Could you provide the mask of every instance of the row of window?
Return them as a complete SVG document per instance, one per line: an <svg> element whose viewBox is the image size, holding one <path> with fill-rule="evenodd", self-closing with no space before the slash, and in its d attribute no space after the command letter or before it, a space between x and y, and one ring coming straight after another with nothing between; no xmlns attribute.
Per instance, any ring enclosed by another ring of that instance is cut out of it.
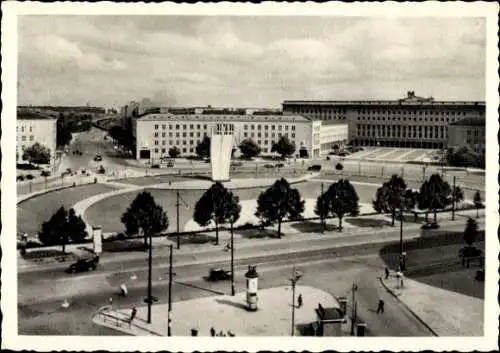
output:
<svg viewBox="0 0 500 353"><path fill-rule="evenodd" d="M184 130L188 129L188 124L168 124L168 129L172 130L173 130L175 125L175 130L178 130L182 128ZM195 125L198 130L203 126L204 131L205 130L209 129L207 124L189 124L189 129L195 129ZM163 130L167 130L167 124L162 124L161 127ZM156 124L155 123L154 128L156 130L160 129L160 124Z"/></svg>
<svg viewBox="0 0 500 353"><path fill-rule="evenodd" d="M456 118L452 118L436 117L437 116L426 118L428 117L423 117L409 116L411 117L403 116L392 117L380 116L358 116L357 118L358 122L360 120L386 121L390 122L395 121L409 121L440 122L438 121L444 122L446 121L447 123L456 121Z"/></svg>
<svg viewBox="0 0 500 353"><path fill-rule="evenodd" d="M295 125L290 125L292 126L286 125L253 125L255 124L249 125L245 124L244 126L244 130L255 130L266 130L277 131L275 130L282 131L289 131L289 128L291 131L295 131Z"/></svg>
<svg viewBox="0 0 500 353"><path fill-rule="evenodd" d="M197 133L192 132L186 133L188 132L181 132L183 133L178 132L172 133L174 132L169 132L168 135L169 138L178 137L176 138L183 137L201 137L202 135L202 133L200 132L195 132ZM154 135L155 138L161 137L159 132L155 132ZM163 138L167 137L167 133L166 132L162 132L161 135ZM207 132L203 132L203 136L208 136Z"/></svg>
<svg viewBox="0 0 500 353"><path fill-rule="evenodd" d="M380 137L390 137L413 138L425 138L444 139L446 135L446 131L443 126L417 126L413 125L409 126L405 125L390 126L380 125L369 125L357 124L357 136Z"/></svg>
<svg viewBox="0 0 500 353"><path fill-rule="evenodd" d="M24 135L21 136L21 141L27 141L28 136ZM29 137L29 141L34 141L34 135L30 135ZM18 141L18 136L16 136L16 141Z"/></svg>
<svg viewBox="0 0 500 353"><path fill-rule="evenodd" d="M153 153L157 155L161 153L163 155L167 154L168 152L167 148L154 148L153 151ZM180 149L182 153L194 153L196 149L192 148L182 147L183 148L178 148ZM267 148L263 148L262 151L262 152L267 153L271 152L271 147Z"/></svg>
<svg viewBox="0 0 500 353"><path fill-rule="evenodd" d="M467 112L463 111L457 111L453 110L449 111L433 110L415 110L403 109L399 110L371 109L355 109L351 110L358 114L375 115L401 115L399 114L408 115L430 115L453 116L466 116ZM307 109L299 108L292 109L292 113L302 114L325 115L325 113L329 115L334 114L345 114L345 109L341 110L324 108ZM340 118L344 118L341 115Z"/></svg>
<svg viewBox="0 0 500 353"><path fill-rule="evenodd" d="M275 138L277 135L279 139L280 138L284 135L285 136L288 138L295 138L295 133L291 133L289 136L289 133L283 133L285 134L279 133L277 134L273 132L270 135L271 138ZM253 132L249 133L245 132L244 131L243 136L246 138L250 137L251 138L255 138L253 137L261 138L263 133L259 132L256 134ZM269 133L267 132L265 132L263 137L266 138L270 137L269 136Z"/></svg>
<svg viewBox="0 0 500 353"><path fill-rule="evenodd" d="M170 146L185 146L189 145L190 146L194 146L200 143L202 139L197 139L199 140L154 140L154 145L157 146L162 145L164 146L168 144ZM271 145L273 142L273 140L269 140L265 139L267 140L258 140L256 141L257 145L261 146L263 141L263 145ZM281 134L279 134L279 137L281 137ZM285 135L288 137L288 134ZM295 133L294 136L292 137L295 137Z"/></svg>
<svg viewBox="0 0 500 353"><path fill-rule="evenodd" d="M26 129L26 128L23 124L21 127L21 132L24 133ZM29 132L32 132L33 131L33 127L31 126L29 126ZM18 128L20 127L16 126L16 132L18 132Z"/></svg>

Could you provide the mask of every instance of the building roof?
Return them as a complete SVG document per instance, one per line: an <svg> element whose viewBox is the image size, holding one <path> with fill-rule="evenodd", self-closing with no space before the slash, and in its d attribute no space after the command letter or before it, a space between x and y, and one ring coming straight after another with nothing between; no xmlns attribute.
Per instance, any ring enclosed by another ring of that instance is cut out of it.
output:
<svg viewBox="0 0 500 353"><path fill-rule="evenodd" d="M485 101L447 101L425 100L412 100L402 99L400 100L360 100L318 101L308 100L310 101L300 100L286 100L281 104L284 106L289 105L307 105L316 106L320 105L329 106L333 105L340 106L438 106L461 107L485 107Z"/></svg>
<svg viewBox="0 0 500 353"><path fill-rule="evenodd" d="M252 115L218 114L182 114L160 113L152 113L141 116L138 120L145 121L152 121L156 120L161 121L188 121L199 122L226 121L230 122L234 121L247 122L257 122L261 123L266 121L271 122L306 122L314 120L300 115L279 115L275 114L263 115Z"/></svg>
<svg viewBox="0 0 500 353"><path fill-rule="evenodd" d="M450 125L463 126L485 126L486 124L485 118L483 117L468 117L466 118L465 118L450 124Z"/></svg>

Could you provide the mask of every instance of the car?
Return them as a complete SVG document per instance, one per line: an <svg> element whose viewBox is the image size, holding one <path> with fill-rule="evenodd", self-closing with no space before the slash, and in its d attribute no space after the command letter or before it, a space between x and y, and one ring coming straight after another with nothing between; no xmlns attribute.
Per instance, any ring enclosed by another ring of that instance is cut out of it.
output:
<svg viewBox="0 0 500 353"><path fill-rule="evenodd" d="M347 152L340 152L338 155L338 156L343 157L347 156L348 155L350 154Z"/></svg>
<svg viewBox="0 0 500 353"><path fill-rule="evenodd" d="M276 166L274 167L279 168L283 168L285 166L284 163L278 163L274 165Z"/></svg>
<svg viewBox="0 0 500 353"><path fill-rule="evenodd" d="M313 166L309 166L307 169L307 171L321 171L321 165L311 165Z"/></svg>
<svg viewBox="0 0 500 353"><path fill-rule="evenodd" d="M167 164L167 168L168 166L169 168L174 166L174 163L172 162L168 162Z"/></svg>
<svg viewBox="0 0 500 353"><path fill-rule="evenodd" d="M216 269L212 268L209 273L208 279L209 281L213 281L226 280L231 279L231 273L230 271L219 268Z"/></svg>
<svg viewBox="0 0 500 353"><path fill-rule="evenodd" d="M264 168L274 168L274 165L270 164L266 164L265 163Z"/></svg>
<svg viewBox="0 0 500 353"><path fill-rule="evenodd" d="M210 163L210 158L207 158L203 161L206 163Z"/></svg>
<svg viewBox="0 0 500 353"><path fill-rule="evenodd" d="M231 165L233 167L239 167L243 165L243 163L241 162L232 162Z"/></svg>
<svg viewBox="0 0 500 353"><path fill-rule="evenodd" d="M94 157L94 161L98 162L102 161L102 157L101 155L97 155Z"/></svg>
<svg viewBox="0 0 500 353"><path fill-rule="evenodd" d="M18 175L16 179L18 181L23 181L25 180L25 176L21 174L22 175Z"/></svg>
<svg viewBox="0 0 500 353"><path fill-rule="evenodd" d="M91 250L84 248L77 248L83 252L79 255L81 256L77 256L77 260L68 267L66 271L68 273L73 273L86 272L90 270L96 270L99 260L99 256Z"/></svg>
<svg viewBox="0 0 500 353"><path fill-rule="evenodd" d="M160 168L160 165L158 164L154 164L150 167L156 169Z"/></svg>

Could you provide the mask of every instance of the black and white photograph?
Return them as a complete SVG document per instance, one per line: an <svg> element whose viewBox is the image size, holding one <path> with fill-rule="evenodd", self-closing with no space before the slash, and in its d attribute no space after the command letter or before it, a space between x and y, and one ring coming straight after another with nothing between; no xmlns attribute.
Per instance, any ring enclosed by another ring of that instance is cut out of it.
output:
<svg viewBox="0 0 500 353"><path fill-rule="evenodd" d="M498 343L498 89L498 4L476 3L269 3L253 4L39 3L2 2L2 290L2 348L45 350L310 350L492 350Z"/></svg>

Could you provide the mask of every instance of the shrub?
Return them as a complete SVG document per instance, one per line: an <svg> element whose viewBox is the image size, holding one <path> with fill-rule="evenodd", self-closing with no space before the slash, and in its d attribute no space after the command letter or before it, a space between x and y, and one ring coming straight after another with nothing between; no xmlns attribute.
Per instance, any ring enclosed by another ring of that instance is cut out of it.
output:
<svg viewBox="0 0 500 353"><path fill-rule="evenodd" d="M98 173L101 174L105 174L105 168L101 165L99 168Z"/></svg>
<svg viewBox="0 0 500 353"><path fill-rule="evenodd" d="M337 163L335 167L336 170L343 170L343 165L341 163Z"/></svg>
<svg viewBox="0 0 500 353"><path fill-rule="evenodd" d="M469 246L465 246L459 250L459 256L462 257L477 257L482 255L482 250L475 248L477 247Z"/></svg>
<svg viewBox="0 0 500 353"><path fill-rule="evenodd" d="M47 170L43 170L41 173L42 178L43 177L47 177L51 175L51 172Z"/></svg>
<svg viewBox="0 0 500 353"><path fill-rule="evenodd" d="M25 176L22 174L20 175L18 175L16 179L18 181L23 181L25 180Z"/></svg>
<svg viewBox="0 0 500 353"><path fill-rule="evenodd" d="M31 174L27 174L26 177L27 180L33 180L34 178L35 177Z"/></svg>

